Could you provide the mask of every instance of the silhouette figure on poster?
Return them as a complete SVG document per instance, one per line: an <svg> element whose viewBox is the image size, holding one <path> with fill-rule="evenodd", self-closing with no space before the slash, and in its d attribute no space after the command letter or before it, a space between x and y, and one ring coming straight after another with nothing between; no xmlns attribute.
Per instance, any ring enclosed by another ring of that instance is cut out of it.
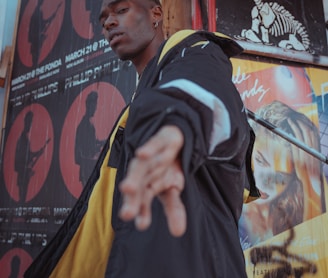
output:
<svg viewBox="0 0 328 278"><path fill-rule="evenodd" d="M47 32L49 27L55 18L60 7L62 3L59 3L56 9L52 15L48 18L44 20L41 7L43 4L44 0L38 0L37 6L32 15L31 18L30 28L29 29L28 40L31 46L30 51L31 49L32 61L32 66L37 66L39 61L39 56L43 45L48 36Z"/></svg>
<svg viewBox="0 0 328 278"><path fill-rule="evenodd" d="M90 12L90 16L89 18L91 25L92 23L93 33L96 34L101 34L101 26L99 23L99 14L98 14L101 7L100 5L101 3L100 1L88 0L86 0L85 5L86 10Z"/></svg>
<svg viewBox="0 0 328 278"><path fill-rule="evenodd" d="M103 145L105 141L101 140L98 140L96 136L96 131L91 119L93 117L97 107L98 96L97 92L93 91L87 96L86 103L86 112L77 128L75 144L75 161L80 167L79 178L82 184L85 185L87 180L96 161Z"/></svg>
<svg viewBox="0 0 328 278"><path fill-rule="evenodd" d="M19 276L20 264L21 266L21 261L19 257L20 256L15 256L12 258L11 265L11 270L9 275L8 278L18 278Z"/></svg>
<svg viewBox="0 0 328 278"><path fill-rule="evenodd" d="M18 140L15 153L15 170L17 173L17 185L19 189L19 202L25 202L28 188L29 182L31 178L35 173L33 168L38 160L44 152L46 146L50 140L49 138L42 147L37 151L32 151L30 145L29 134L32 124L34 114L30 111L25 115L24 122L24 127L22 132Z"/></svg>

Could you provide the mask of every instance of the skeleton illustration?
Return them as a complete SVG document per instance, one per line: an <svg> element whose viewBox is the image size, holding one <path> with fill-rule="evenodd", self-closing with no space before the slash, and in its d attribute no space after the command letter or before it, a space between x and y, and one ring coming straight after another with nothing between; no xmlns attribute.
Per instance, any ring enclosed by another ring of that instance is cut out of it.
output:
<svg viewBox="0 0 328 278"><path fill-rule="evenodd" d="M270 44L270 35L279 39L283 38L278 42L278 46L282 48L291 49L302 51L309 51L310 41L306 28L298 21L295 18L285 7L274 2L262 2L262 0L254 0L255 4L251 12L252 20L252 24L251 29L243 29L240 36L237 38L247 39L253 42L259 43Z"/></svg>

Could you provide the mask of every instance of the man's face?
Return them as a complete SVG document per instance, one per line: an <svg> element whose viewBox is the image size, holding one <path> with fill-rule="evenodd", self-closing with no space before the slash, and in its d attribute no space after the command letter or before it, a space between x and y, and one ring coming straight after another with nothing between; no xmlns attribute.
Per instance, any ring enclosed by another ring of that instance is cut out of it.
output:
<svg viewBox="0 0 328 278"><path fill-rule="evenodd" d="M147 47L152 41L155 35L155 31L153 27L153 20L152 15L151 2L147 0L104 0L102 6L99 18L100 22L103 26L104 34L114 52L123 60L131 60L147 48Z"/></svg>

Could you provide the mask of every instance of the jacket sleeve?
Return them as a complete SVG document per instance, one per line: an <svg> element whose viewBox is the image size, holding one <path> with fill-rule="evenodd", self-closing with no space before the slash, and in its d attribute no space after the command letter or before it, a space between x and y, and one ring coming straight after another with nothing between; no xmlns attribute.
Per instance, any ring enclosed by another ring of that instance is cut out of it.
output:
<svg viewBox="0 0 328 278"><path fill-rule="evenodd" d="M188 172L194 171L209 157L215 157L219 159L231 159L247 138L246 134L248 126L244 109L240 96L231 80L232 67L228 58L216 43L205 40L191 46L184 48L161 70L157 83L150 88L143 89L131 105L129 118L126 128L127 145L132 152L146 141L162 126L168 124L173 124L177 126L183 131L185 142L182 158Z"/></svg>

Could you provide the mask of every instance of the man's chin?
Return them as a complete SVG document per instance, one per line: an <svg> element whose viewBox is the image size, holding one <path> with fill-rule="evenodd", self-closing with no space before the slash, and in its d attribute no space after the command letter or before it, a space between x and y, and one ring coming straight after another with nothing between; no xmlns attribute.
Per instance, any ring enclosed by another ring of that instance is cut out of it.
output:
<svg viewBox="0 0 328 278"><path fill-rule="evenodd" d="M132 59L136 56L135 53L132 53L123 49L118 46L114 48L112 48L112 49L117 56L118 56L120 60L125 61L130 60L134 60Z"/></svg>
<svg viewBox="0 0 328 278"><path fill-rule="evenodd" d="M119 52L119 51L117 52L113 51L116 53L120 60L124 61L131 60L132 60L133 57L134 56L128 53Z"/></svg>
<svg viewBox="0 0 328 278"><path fill-rule="evenodd" d="M127 56L123 55L116 55L118 56L120 60L125 61L130 60Z"/></svg>

